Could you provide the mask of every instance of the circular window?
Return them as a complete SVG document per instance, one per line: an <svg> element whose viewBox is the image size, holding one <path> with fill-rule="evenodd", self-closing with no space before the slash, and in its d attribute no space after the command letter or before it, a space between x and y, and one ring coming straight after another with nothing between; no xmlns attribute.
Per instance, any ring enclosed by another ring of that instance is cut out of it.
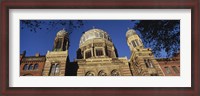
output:
<svg viewBox="0 0 200 96"><path fill-rule="evenodd" d="M119 76L120 75L118 71L116 69L111 72L111 76Z"/></svg>
<svg viewBox="0 0 200 96"><path fill-rule="evenodd" d="M107 72L106 74L102 69L98 74L98 76L107 76Z"/></svg>
<svg viewBox="0 0 200 96"><path fill-rule="evenodd" d="M89 71L84 75L87 76L95 76L94 72Z"/></svg>

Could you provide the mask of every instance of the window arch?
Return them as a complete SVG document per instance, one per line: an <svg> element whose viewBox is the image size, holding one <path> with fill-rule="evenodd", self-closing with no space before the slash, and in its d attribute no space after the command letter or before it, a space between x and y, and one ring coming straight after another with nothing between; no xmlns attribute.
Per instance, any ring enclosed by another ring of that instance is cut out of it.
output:
<svg viewBox="0 0 200 96"><path fill-rule="evenodd" d="M84 75L87 76L95 76L94 72L89 71Z"/></svg>
<svg viewBox="0 0 200 96"><path fill-rule="evenodd" d="M33 64L30 64L28 70L33 70Z"/></svg>
<svg viewBox="0 0 200 96"><path fill-rule="evenodd" d="M99 70L98 76L107 76L107 72L106 74L102 69L100 72Z"/></svg>
<svg viewBox="0 0 200 96"><path fill-rule="evenodd" d="M23 70L26 70L24 71L28 70L28 64L25 64L23 68Z"/></svg>
<svg viewBox="0 0 200 96"><path fill-rule="evenodd" d="M152 61L148 59L144 59L145 64L147 68L153 68L154 67Z"/></svg>
<svg viewBox="0 0 200 96"><path fill-rule="evenodd" d="M120 74L118 70L115 69L111 71L111 76L119 76Z"/></svg>
<svg viewBox="0 0 200 96"><path fill-rule="evenodd" d="M33 69L36 70L38 69L38 64L37 63L35 64Z"/></svg>
<svg viewBox="0 0 200 96"><path fill-rule="evenodd" d="M50 70L50 76L58 76L60 71L60 65L57 63L53 64L52 63Z"/></svg>

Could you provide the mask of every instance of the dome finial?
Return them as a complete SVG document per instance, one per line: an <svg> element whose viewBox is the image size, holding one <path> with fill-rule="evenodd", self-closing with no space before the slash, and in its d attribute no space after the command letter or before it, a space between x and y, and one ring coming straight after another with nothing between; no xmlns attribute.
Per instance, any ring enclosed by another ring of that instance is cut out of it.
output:
<svg viewBox="0 0 200 96"><path fill-rule="evenodd" d="M131 28L127 27L128 30Z"/></svg>

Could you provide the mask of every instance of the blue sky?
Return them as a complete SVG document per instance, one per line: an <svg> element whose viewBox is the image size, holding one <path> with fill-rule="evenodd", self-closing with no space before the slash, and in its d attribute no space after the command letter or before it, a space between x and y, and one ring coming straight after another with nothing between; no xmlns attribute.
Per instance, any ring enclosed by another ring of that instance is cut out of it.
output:
<svg viewBox="0 0 200 96"><path fill-rule="evenodd" d="M88 30L93 28L93 27L104 30L105 31L109 34L118 52L119 57L122 57L127 56L129 59L130 55L130 51L126 41L126 33L128 29L133 27L135 23L130 20L83 20L83 26L77 29L74 29L71 35L70 36L70 42L69 53L70 61L74 61L74 60L76 57L76 52L79 47L79 42L81 37L83 33L84 32ZM36 32L30 31L31 30L27 28L22 25L19 27L23 27L23 29L20 29L20 53L22 53L25 49L26 51L26 56L31 56L36 55L34 54L38 52L42 55L46 55L46 54L48 50L51 51L53 47L54 40L57 32L63 29L63 26L55 26L52 28L47 29L45 28L49 26L47 24L43 24L41 30L37 30Z"/></svg>

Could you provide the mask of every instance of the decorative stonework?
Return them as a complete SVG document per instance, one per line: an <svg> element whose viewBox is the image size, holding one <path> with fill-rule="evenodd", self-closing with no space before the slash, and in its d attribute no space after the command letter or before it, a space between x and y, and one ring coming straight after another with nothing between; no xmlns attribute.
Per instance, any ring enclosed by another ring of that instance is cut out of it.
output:
<svg viewBox="0 0 200 96"><path fill-rule="evenodd" d="M44 67L45 61L45 56L29 56L25 57L25 53L22 59L21 57L20 68L20 76L42 76L42 72Z"/></svg>
<svg viewBox="0 0 200 96"><path fill-rule="evenodd" d="M95 58L83 60L79 59L81 60L77 59L76 61L79 67L78 71L77 72L77 76L84 76L88 73L86 72L93 72L94 76L99 76L99 74L100 72L103 76L103 74L107 76L112 76L113 69L114 70L117 72L113 73L114 75L118 74L120 76L131 76L131 73L129 67L127 58L123 57L125 58L114 58L116 59L110 58Z"/></svg>
<svg viewBox="0 0 200 96"><path fill-rule="evenodd" d="M77 58L80 59L86 59L88 58L87 53L85 52L91 51L91 56L88 57L90 58L95 58L104 57L108 57L115 58L117 55L116 50L113 43L111 41L99 38L93 38L95 39L90 39L81 44L81 45L77 51ZM102 56L97 56L96 53L96 49L101 49L101 50L103 54Z"/></svg>
<svg viewBox="0 0 200 96"><path fill-rule="evenodd" d="M44 67L43 76L49 76L50 74L50 72L52 64L54 64L58 63L60 66L60 70L58 76L65 76L66 65L68 56L68 52L66 51L53 52L55 51L51 52L48 52L46 56L46 62Z"/></svg>
<svg viewBox="0 0 200 96"><path fill-rule="evenodd" d="M181 74L180 69L180 53L176 53L172 58L165 58L157 59L157 60L163 71L166 77L167 76L180 76L180 72Z"/></svg>

